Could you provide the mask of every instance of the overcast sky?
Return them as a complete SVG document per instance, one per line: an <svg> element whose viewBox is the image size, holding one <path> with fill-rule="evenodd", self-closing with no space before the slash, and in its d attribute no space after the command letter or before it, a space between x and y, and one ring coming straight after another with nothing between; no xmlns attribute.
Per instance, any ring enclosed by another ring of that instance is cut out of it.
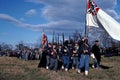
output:
<svg viewBox="0 0 120 80"><path fill-rule="evenodd" d="M4 42L14 44L20 42L18 41L23 41L26 43L35 43L38 38L42 35L42 31L44 30L44 31L48 36L52 35L53 30L54 31L57 33L65 33L69 34L75 31L76 30L83 32L84 32L85 19L86 1L87 0L0 0L0 42ZM119 22L120 22L120 0L94 0L98 6L110 15Z"/></svg>

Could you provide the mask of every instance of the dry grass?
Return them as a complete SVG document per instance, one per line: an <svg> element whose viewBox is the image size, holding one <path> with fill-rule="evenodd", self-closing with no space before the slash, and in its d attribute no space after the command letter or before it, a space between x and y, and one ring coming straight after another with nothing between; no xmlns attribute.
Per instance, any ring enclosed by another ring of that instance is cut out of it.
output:
<svg viewBox="0 0 120 80"><path fill-rule="evenodd" d="M56 72L50 71L43 68L37 68L39 61L34 61L36 60L32 61L33 60L29 61L25 61L12 57L0 57L0 80L119 80L120 78L119 76L120 72L120 62L119 64L120 60L120 57L119 56L117 57L102 57L101 68L102 66L101 70L98 70L90 68L89 75L88 77L84 76L84 73L78 74L73 70L69 70L68 72L64 72L60 71ZM92 63L92 60L91 61Z"/></svg>

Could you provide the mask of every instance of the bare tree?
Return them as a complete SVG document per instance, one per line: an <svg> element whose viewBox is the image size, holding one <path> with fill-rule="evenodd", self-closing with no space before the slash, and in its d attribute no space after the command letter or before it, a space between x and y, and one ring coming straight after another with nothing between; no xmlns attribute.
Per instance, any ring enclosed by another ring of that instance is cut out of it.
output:
<svg viewBox="0 0 120 80"><path fill-rule="evenodd" d="M24 46L24 42L22 41L20 41L16 46L17 49L19 50L23 50L25 45Z"/></svg>
<svg viewBox="0 0 120 80"><path fill-rule="evenodd" d="M103 31L101 34L102 44L103 42L104 47L110 47L112 42L112 39L106 31Z"/></svg>
<svg viewBox="0 0 120 80"><path fill-rule="evenodd" d="M7 50L12 50L13 48L14 47L10 44L7 44L3 42L3 43L0 44L0 47L1 51L4 50L2 51Z"/></svg>

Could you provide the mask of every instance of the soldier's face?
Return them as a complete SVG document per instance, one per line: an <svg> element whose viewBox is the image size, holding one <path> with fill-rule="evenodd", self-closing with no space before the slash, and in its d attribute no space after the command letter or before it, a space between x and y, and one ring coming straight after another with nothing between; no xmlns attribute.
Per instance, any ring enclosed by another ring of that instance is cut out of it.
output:
<svg viewBox="0 0 120 80"><path fill-rule="evenodd" d="M48 46L51 47L50 43Z"/></svg>
<svg viewBox="0 0 120 80"><path fill-rule="evenodd" d="M95 42L96 45L99 45L99 42Z"/></svg>
<svg viewBox="0 0 120 80"><path fill-rule="evenodd" d="M56 48L56 45L53 45L53 48Z"/></svg>
<svg viewBox="0 0 120 80"><path fill-rule="evenodd" d="M75 45L76 46L78 46L77 42Z"/></svg>

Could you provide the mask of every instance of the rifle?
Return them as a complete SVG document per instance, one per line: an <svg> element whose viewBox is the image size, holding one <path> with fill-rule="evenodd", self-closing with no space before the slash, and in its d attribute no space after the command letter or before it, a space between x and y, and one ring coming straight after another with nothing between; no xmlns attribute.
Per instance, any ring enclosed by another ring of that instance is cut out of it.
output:
<svg viewBox="0 0 120 80"><path fill-rule="evenodd" d="M63 43L64 45L64 33L62 33Z"/></svg>

